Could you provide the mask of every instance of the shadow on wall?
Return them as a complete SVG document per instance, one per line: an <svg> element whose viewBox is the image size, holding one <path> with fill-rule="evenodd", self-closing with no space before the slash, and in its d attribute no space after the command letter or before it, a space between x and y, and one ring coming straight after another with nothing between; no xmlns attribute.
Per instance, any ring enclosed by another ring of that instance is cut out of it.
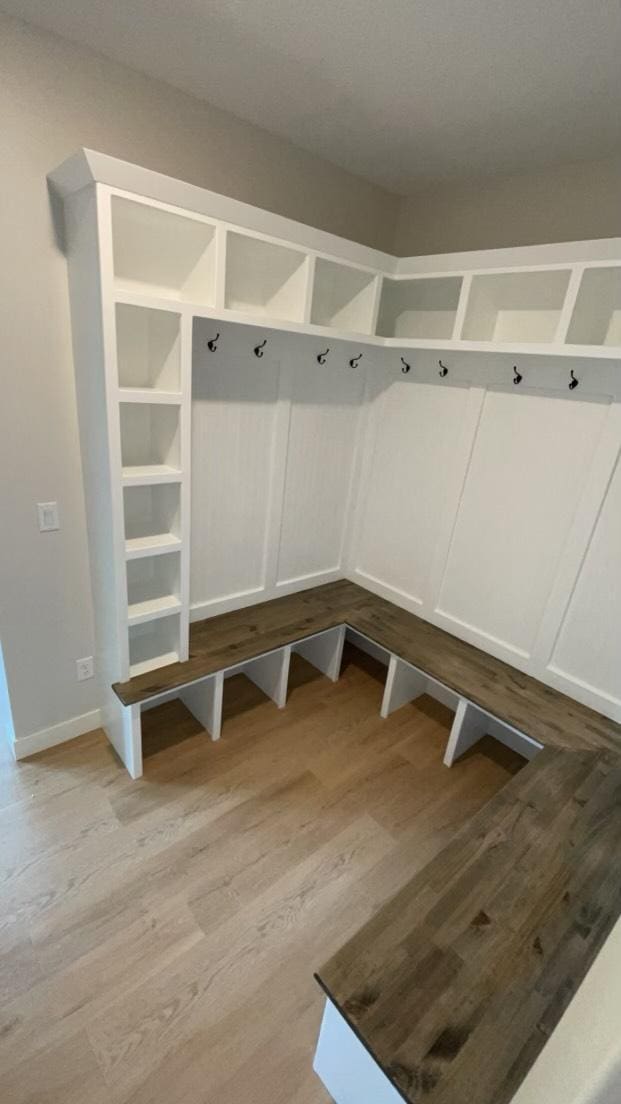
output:
<svg viewBox="0 0 621 1104"><path fill-rule="evenodd" d="M1 641L0 644L0 739L6 739L12 748L15 742L15 734L8 686L4 662Z"/></svg>

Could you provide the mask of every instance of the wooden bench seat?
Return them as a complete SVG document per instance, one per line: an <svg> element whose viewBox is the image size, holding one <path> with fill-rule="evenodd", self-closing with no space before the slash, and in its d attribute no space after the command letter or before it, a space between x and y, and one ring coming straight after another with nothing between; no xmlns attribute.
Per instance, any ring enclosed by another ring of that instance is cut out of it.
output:
<svg viewBox="0 0 621 1104"><path fill-rule="evenodd" d="M615 753L545 749L504 788L460 833L316 974L321 986L406 1102L435 1104L505 1104L509 1102L551 1034L621 912L621 761Z"/></svg>

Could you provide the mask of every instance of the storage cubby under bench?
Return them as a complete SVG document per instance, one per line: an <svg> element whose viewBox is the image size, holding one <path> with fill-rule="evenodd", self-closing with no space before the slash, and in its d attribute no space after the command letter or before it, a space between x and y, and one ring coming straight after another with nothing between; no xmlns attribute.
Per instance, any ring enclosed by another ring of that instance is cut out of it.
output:
<svg viewBox="0 0 621 1104"><path fill-rule="evenodd" d="M296 650L332 679L337 679L346 630L378 647L388 660L383 716L437 684L453 695L457 710L444 761L449 765L485 732L516 739L530 762L315 975L328 998L314 1066L337 1104L391 1104L402 1099L411 1104L459 1104L469 1097L479 1104L508 1104L545 1045L621 913L621 725L345 579L192 625L189 660L135 676L113 688L125 711L137 775L141 772L140 709L176 691L215 739L219 736L223 677L241 669L280 707L285 706L290 653Z"/></svg>

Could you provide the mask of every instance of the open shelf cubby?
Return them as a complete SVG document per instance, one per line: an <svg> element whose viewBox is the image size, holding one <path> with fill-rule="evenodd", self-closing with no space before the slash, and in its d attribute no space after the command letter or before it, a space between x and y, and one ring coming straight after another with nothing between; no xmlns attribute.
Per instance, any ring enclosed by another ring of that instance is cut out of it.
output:
<svg viewBox="0 0 621 1104"><path fill-rule="evenodd" d="M621 266L589 268L583 274L567 336L567 342L574 344L610 345L621 346Z"/></svg>
<svg viewBox="0 0 621 1104"><path fill-rule="evenodd" d="M570 278L570 270L542 270L538 271L474 275L472 281L463 330L460 336L462 340L498 342L552 342L555 337Z"/></svg>
<svg viewBox="0 0 621 1104"><path fill-rule="evenodd" d="M368 272L321 258L317 258L315 270L311 314L311 324L362 334L369 334L372 330L376 282L377 278L374 273Z"/></svg>
<svg viewBox="0 0 621 1104"><path fill-rule="evenodd" d="M117 360L119 384L121 388L145 389L175 393L180 391L180 316L176 313L118 303L116 307Z"/></svg>
<svg viewBox="0 0 621 1104"><path fill-rule="evenodd" d="M130 678L178 661L180 642L180 614L173 614L140 624L130 625L128 630L130 667Z"/></svg>
<svg viewBox="0 0 621 1104"><path fill-rule="evenodd" d="M178 551L169 554L152 556L131 560L127 564L128 620L129 624L136 624L152 620L179 609L180 605L180 559Z"/></svg>
<svg viewBox="0 0 621 1104"><path fill-rule="evenodd" d="M407 279L398 280L385 277L383 281L377 327L377 332L379 336L418 339L452 339L462 282L462 276Z"/></svg>
<svg viewBox="0 0 621 1104"><path fill-rule="evenodd" d="M118 196L112 196L113 263L116 286L128 290L146 291L166 297L213 305L215 289L215 226L211 223Z"/></svg>
<svg viewBox="0 0 621 1104"><path fill-rule="evenodd" d="M227 236L225 308L279 320L302 321L304 316L307 274L307 256L300 251L229 230Z"/></svg>
<svg viewBox="0 0 621 1104"><path fill-rule="evenodd" d="M180 509L180 484L162 484L158 485L126 487L123 492L126 551L126 559L135 559L143 556L165 553L181 544Z"/></svg>
<svg viewBox="0 0 621 1104"><path fill-rule="evenodd" d="M155 476L160 468L163 476L179 473L180 461L180 408L175 405L120 402L121 457L124 477L141 474Z"/></svg>

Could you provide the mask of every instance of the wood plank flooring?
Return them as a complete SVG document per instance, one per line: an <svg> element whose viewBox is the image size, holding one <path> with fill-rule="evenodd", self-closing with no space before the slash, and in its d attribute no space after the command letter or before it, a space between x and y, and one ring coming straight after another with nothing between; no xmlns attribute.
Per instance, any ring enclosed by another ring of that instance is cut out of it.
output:
<svg viewBox="0 0 621 1104"><path fill-rule="evenodd" d="M340 683L332 684L295 656L288 707L281 712L241 675L226 682L223 738L213 745L178 701L144 715L145 777L132 783L101 732L92 734L19 765L0 763L0 1099L6 1104L325 1104L328 1098L310 1068L323 1002L312 972L374 915L517 770L521 760L496 743L484 741L450 772L441 762L452 715L426 697L381 721L378 715L385 672L367 657L349 649Z"/></svg>

